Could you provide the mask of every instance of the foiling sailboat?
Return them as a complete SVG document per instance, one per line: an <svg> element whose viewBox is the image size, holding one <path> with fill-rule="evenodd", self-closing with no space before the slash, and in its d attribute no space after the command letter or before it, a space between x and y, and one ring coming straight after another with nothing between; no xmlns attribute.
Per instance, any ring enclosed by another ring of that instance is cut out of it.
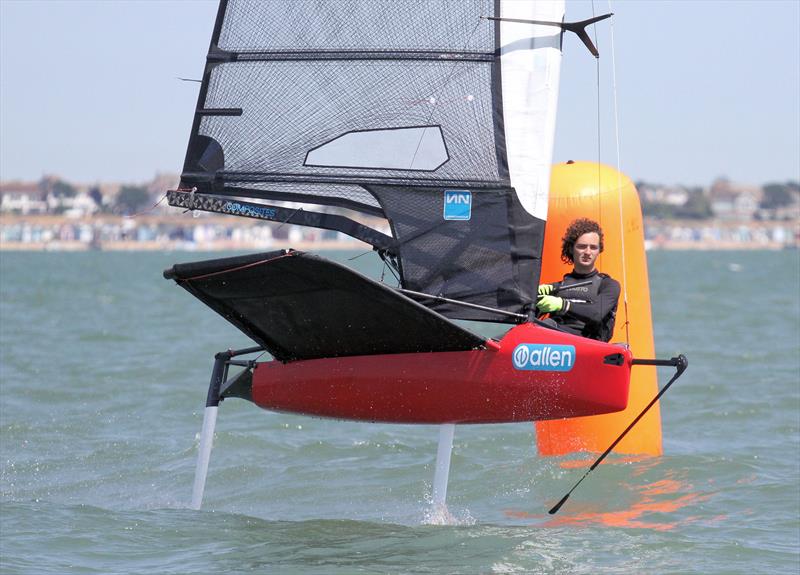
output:
<svg viewBox="0 0 800 575"><path fill-rule="evenodd" d="M211 41L180 184L166 195L171 206L338 231L371 245L399 285L374 281L339 263L291 249L176 265L164 273L253 339L255 347L217 353L210 384L192 505L200 507L217 408L222 399L239 396L272 411L374 422L442 424L442 442L451 442L454 424L533 421L603 414L626 409L631 369L635 364L678 365L675 360L636 360L626 345L594 341L555 330L535 318L535 305L547 208L563 32L572 30L596 54L584 27L602 18L564 24L564 1L466 0L436 2L353 0L345 2L221 0ZM479 335L453 320L505 323L512 326L499 340ZM434 499L443 504L449 453L437 468ZM241 358L264 350L273 357L268 362ZM365 224L352 213L365 215L384 226Z"/></svg>

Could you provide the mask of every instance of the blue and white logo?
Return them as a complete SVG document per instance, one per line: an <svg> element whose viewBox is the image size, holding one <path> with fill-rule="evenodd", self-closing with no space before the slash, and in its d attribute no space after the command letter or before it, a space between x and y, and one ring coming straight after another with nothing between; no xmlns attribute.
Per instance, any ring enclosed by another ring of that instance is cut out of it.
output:
<svg viewBox="0 0 800 575"><path fill-rule="evenodd" d="M559 371L563 372L572 370L575 360L575 347L570 345L529 344L522 343L517 346L512 355L513 367L518 370Z"/></svg>
<svg viewBox="0 0 800 575"><path fill-rule="evenodd" d="M444 220L470 220L471 216L471 192L466 190L445 190L444 195Z"/></svg>
<svg viewBox="0 0 800 575"><path fill-rule="evenodd" d="M231 213L248 217L258 218L270 220L276 219L277 213L274 208L265 207L254 205L242 205L237 202L227 201L223 207L226 213Z"/></svg>

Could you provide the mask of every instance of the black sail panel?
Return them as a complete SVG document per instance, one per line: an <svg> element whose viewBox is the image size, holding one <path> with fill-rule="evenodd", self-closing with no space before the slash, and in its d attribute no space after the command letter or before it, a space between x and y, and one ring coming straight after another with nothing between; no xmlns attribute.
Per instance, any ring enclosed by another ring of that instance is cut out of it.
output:
<svg viewBox="0 0 800 575"><path fill-rule="evenodd" d="M494 21L483 18L503 16L560 21L564 6L557 2L474 0L423 2L415 0L222 0L209 50L179 190L169 198L171 205L218 205L208 197L280 201L351 209L387 220L394 238L373 246L398 266L401 287L523 314L534 300L542 245L560 45L559 30ZM425 303L448 317L502 322L498 315L443 304ZM362 228L340 215L329 227L347 233ZM300 225L313 225L322 218L308 216ZM195 192L202 201L178 196ZM383 236L359 233L359 239ZM537 98L548 93L544 106ZM508 120L506 106L515 116Z"/></svg>
<svg viewBox="0 0 800 575"><path fill-rule="evenodd" d="M536 285L531 280L540 268L545 223L529 214L521 207L512 189L481 190L380 187L371 187L392 216L393 235L397 238L397 252L402 262L402 274L405 288L434 295L514 312L525 311L526 303L535 300ZM488 312L442 303L431 302L429 306L450 317L473 320L514 321ZM463 207L459 213L455 199L464 198Z"/></svg>

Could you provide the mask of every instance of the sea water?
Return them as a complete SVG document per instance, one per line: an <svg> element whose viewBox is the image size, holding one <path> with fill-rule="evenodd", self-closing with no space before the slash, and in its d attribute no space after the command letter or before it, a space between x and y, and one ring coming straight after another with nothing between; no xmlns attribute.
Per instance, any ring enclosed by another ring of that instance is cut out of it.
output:
<svg viewBox="0 0 800 575"><path fill-rule="evenodd" d="M555 517L546 512L579 479L593 458L585 454L554 458L537 458L532 424L457 426L447 498L450 518L447 525L432 525L430 510L438 431L437 426L372 425L270 413L235 398L221 404L202 511L189 509L205 397L215 352L252 345L248 339L160 273L172 264L220 254L164 253L0 253L0 573L91 573L194 574L221 573L797 573L800 568L800 275L797 252L651 252L648 257L657 354L664 359L685 352L691 366L663 398L664 456L644 458L613 457L592 472ZM333 253L331 257L379 276L382 271L373 254ZM673 371L663 368L662 385Z"/></svg>

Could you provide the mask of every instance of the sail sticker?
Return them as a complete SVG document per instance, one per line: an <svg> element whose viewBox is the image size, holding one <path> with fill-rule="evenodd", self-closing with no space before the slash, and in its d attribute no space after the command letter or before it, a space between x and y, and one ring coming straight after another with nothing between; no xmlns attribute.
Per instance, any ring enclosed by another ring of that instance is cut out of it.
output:
<svg viewBox="0 0 800 575"><path fill-rule="evenodd" d="M471 192L466 190L445 190L444 195L444 220L470 220L471 216Z"/></svg>
<svg viewBox="0 0 800 575"><path fill-rule="evenodd" d="M249 205L243 205L237 202L230 201L225 203L224 208L225 212L237 215L272 220L276 219L277 214L274 208Z"/></svg>
<svg viewBox="0 0 800 575"><path fill-rule="evenodd" d="M520 370L553 371L570 371L574 365L575 357L575 347L571 345L530 344L522 343L515 348L512 357L512 362L515 369Z"/></svg>

